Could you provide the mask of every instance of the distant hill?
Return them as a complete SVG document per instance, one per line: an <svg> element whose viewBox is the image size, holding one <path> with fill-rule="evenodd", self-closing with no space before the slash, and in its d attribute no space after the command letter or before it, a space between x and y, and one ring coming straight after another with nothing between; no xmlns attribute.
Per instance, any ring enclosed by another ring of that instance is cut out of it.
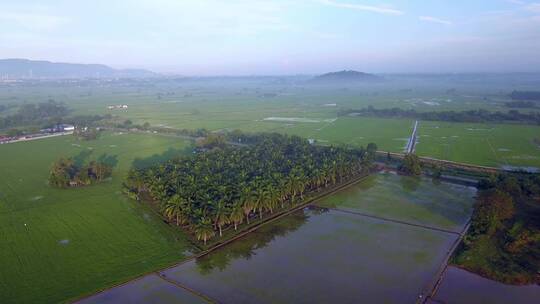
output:
<svg viewBox="0 0 540 304"><path fill-rule="evenodd" d="M375 75L356 71L348 70L343 71L327 73L319 76L314 77L311 81L313 83L322 83L320 84L326 83L330 84L345 83L350 83L373 82L382 81L383 78Z"/></svg>
<svg viewBox="0 0 540 304"><path fill-rule="evenodd" d="M115 69L105 65L97 64L84 64L62 63L55 63L47 61L37 61L25 59L0 59L0 77L7 77L12 79L23 78L116 78L118 77L133 78L154 77L158 75L147 70L135 69Z"/></svg>

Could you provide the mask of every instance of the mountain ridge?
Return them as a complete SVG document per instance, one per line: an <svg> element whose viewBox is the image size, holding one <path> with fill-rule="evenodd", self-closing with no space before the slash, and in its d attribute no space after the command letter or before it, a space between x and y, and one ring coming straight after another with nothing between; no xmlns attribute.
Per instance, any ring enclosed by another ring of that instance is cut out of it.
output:
<svg viewBox="0 0 540 304"><path fill-rule="evenodd" d="M310 82L317 83L348 83L355 82L359 83L364 82L373 82L382 81L383 79L382 77L367 73L363 72L360 72L352 70L342 70L342 71L326 73L315 77Z"/></svg>
<svg viewBox="0 0 540 304"><path fill-rule="evenodd" d="M74 63L54 62L42 60L34 60L18 58L10 58L6 59L0 59L0 77L5 77L14 79L23 78L104 78L132 78L156 77L159 74L143 69L116 69L103 64L88 64Z"/></svg>

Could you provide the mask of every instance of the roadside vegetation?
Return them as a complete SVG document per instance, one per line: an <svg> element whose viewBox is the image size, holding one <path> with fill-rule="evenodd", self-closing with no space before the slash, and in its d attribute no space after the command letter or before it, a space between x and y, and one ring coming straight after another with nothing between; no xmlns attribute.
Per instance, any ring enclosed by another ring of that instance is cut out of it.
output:
<svg viewBox="0 0 540 304"><path fill-rule="evenodd" d="M100 128L92 127L79 127L79 126L75 128L73 135L79 139L84 141L95 140L99 137L100 133Z"/></svg>
<svg viewBox="0 0 540 304"><path fill-rule="evenodd" d="M398 167L398 172L405 175L409 175L418 176L422 174L422 167L421 162L418 156L412 153L407 153L404 157L401 163Z"/></svg>
<svg viewBox="0 0 540 304"><path fill-rule="evenodd" d="M170 222L183 227L205 243L217 234L222 235L224 229L231 228L238 229L239 225L250 222L255 217L262 219L265 215L274 213L277 209L285 209L302 202L306 193L319 191L324 188L341 182L368 171L376 150L376 145L370 145L368 149L350 149L343 147L325 147L310 145L307 140L294 136L290 137L277 134L251 136L258 139L256 144L245 147L234 147L230 145L174 160L144 170L132 169L125 184L125 190L133 199L148 198L158 203L160 211ZM213 138L209 143L215 143Z"/></svg>
<svg viewBox="0 0 540 304"><path fill-rule="evenodd" d="M112 175L112 167L102 162L94 161L89 162L87 165L78 165L72 158L61 158L52 165L49 177L49 184L54 187L63 188L85 186L100 182Z"/></svg>
<svg viewBox="0 0 540 304"><path fill-rule="evenodd" d="M453 262L459 266L480 274L486 277L506 283L517 284L540 284L540 175L513 175L505 174L482 181L479 185L479 192L470 228L461 245L454 257Z"/></svg>

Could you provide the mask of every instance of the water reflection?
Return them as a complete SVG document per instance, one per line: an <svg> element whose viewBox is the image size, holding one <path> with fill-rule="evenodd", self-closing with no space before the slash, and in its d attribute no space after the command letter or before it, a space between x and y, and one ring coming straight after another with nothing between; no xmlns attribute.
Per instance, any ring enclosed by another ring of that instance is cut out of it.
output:
<svg viewBox="0 0 540 304"><path fill-rule="evenodd" d="M308 221L310 215L303 210L301 210L283 218L271 225L266 225L244 237L218 250L216 250L196 260L197 270L204 275L209 274L215 270L224 271L229 265L231 261L238 259L244 259L249 260L255 255L257 250L266 247L274 240L279 237L283 237L292 232L297 230ZM307 207L315 215L321 214L328 211L329 209L313 207Z"/></svg>
<svg viewBox="0 0 540 304"><path fill-rule="evenodd" d="M400 183L404 192L414 192L418 190L422 181L422 178L420 177L400 176Z"/></svg>

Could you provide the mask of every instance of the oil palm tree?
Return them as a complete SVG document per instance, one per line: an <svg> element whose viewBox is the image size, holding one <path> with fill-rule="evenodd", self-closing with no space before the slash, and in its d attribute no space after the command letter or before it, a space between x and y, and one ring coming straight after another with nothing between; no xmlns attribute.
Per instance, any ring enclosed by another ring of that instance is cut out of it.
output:
<svg viewBox="0 0 540 304"><path fill-rule="evenodd" d="M229 220L234 224L234 229L237 230L238 225L242 224L244 217L244 209L243 211L242 206L239 202L234 204L231 212L229 216Z"/></svg>
<svg viewBox="0 0 540 304"><path fill-rule="evenodd" d="M215 233L212 227L212 223L211 219L206 217L202 217L197 224L195 228L195 235L198 241L203 240L204 244L205 246L208 240L212 238L215 234Z"/></svg>

